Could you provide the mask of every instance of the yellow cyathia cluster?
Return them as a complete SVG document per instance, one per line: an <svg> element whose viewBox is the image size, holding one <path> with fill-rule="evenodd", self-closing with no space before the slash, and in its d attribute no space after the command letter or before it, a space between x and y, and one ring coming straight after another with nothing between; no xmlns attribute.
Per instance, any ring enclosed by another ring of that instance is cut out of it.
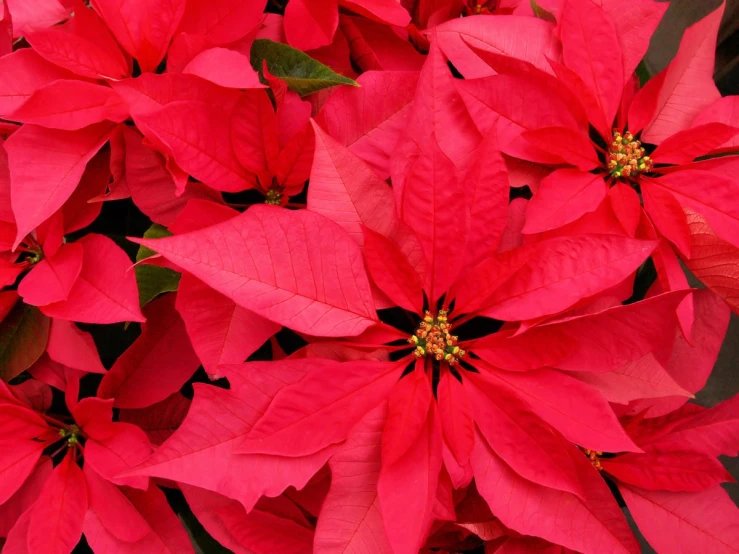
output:
<svg viewBox="0 0 739 554"><path fill-rule="evenodd" d="M452 325L448 321L448 311L440 310L436 318L427 310L424 318L415 334L408 339L409 343L415 345L414 355L419 358L429 355L440 361L445 361L451 366L457 364L467 353L457 345L458 337L450 334Z"/></svg>
<svg viewBox="0 0 739 554"><path fill-rule="evenodd" d="M602 467L599 458L604 452L590 450L588 449L583 449L583 451L590 461L593 466L598 470L602 470Z"/></svg>
<svg viewBox="0 0 739 554"><path fill-rule="evenodd" d="M645 150L642 146L640 141L634 139L633 135L629 131L623 135L617 130L613 130L613 141L609 147L608 162L608 168L611 175L616 178L633 176L639 173L652 171L653 163L650 157L645 155Z"/></svg>
<svg viewBox="0 0 739 554"><path fill-rule="evenodd" d="M275 205L279 206L282 202L282 196L283 196L281 192L275 189L271 189L266 192L265 198L265 204Z"/></svg>

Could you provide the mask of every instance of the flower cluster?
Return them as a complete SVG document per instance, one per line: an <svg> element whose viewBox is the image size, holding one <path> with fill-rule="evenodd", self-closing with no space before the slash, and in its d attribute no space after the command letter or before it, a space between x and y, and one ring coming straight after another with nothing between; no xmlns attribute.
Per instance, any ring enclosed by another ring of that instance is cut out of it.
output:
<svg viewBox="0 0 739 554"><path fill-rule="evenodd" d="M657 552L734 552L739 538L739 511L723 486L735 480L718 458L739 453L739 395L707 408L702 394L739 303L739 101L721 96L713 80L715 50L724 4L687 29L672 63L652 77L641 64L668 3L648 0L0 0L0 316L0 547L3 553L345 553L392 554L544 552L618 554L641 552L633 525Z"/></svg>

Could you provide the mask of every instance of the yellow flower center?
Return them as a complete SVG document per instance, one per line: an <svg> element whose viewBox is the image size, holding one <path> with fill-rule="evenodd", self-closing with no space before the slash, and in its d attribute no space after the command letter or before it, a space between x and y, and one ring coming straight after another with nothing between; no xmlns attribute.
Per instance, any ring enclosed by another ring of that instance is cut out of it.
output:
<svg viewBox="0 0 739 554"><path fill-rule="evenodd" d="M458 337L450 334L452 326L448 321L448 312L441 309L435 317L427 310L425 316L415 334L408 339L409 344L415 345L414 355L418 358L430 356L439 361L445 361L451 366L456 365L467 353L457 345Z"/></svg>
<svg viewBox="0 0 739 554"><path fill-rule="evenodd" d="M645 155L645 150L642 146L640 141L634 139L633 135L628 132L623 135L618 131L614 129L613 134L613 141L609 147L608 160L608 169L612 177L617 178L634 176L640 173L652 171L653 163L650 157Z"/></svg>
<svg viewBox="0 0 739 554"><path fill-rule="evenodd" d="M602 468L599 457L602 456L603 452L586 449L582 449L585 454L589 459L592 465L598 470L602 470Z"/></svg>
<svg viewBox="0 0 739 554"><path fill-rule="evenodd" d="M281 192L275 189L271 189L267 191L265 198L265 204L276 205L278 206L281 205L282 200L282 196L283 196Z"/></svg>

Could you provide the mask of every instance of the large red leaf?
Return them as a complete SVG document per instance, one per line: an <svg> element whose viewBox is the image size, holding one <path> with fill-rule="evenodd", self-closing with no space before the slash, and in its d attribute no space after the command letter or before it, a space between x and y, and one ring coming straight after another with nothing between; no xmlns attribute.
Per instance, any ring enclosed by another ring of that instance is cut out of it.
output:
<svg viewBox="0 0 739 554"><path fill-rule="evenodd" d="M130 73L128 62L102 21L91 11L81 7L72 19L63 25L29 33L25 37L37 53L49 61L83 77L114 80L128 77Z"/></svg>
<svg viewBox="0 0 739 554"><path fill-rule="evenodd" d="M659 181L645 178L641 187L642 197L645 210L659 233L672 243L684 255L689 255L689 230L684 212L680 204L673 194L668 190L658 185Z"/></svg>
<svg viewBox="0 0 739 554"><path fill-rule="evenodd" d="M55 302L66 300L69 295L70 291L81 272L84 254L83 249L78 243L65 244L55 255L43 259L34 266L18 287L18 293L28 305L43 306Z"/></svg>
<svg viewBox="0 0 739 554"><path fill-rule="evenodd" d="M218 375L218 365L241 363L282 327L250 311L236 305L233 301L214 290L188 274L184 274L180 282L176 302L176 307L185 323L187 334L198 357L207 372L212 375Z"/></svg>
<svg viewBox="0 0 739 554"><path fill-rule="evenodd" d="M515 473L493 452L482 437L478 435L471 460L477 488L496 516L507 526L525 535L537 536L580 552L597 552L605 550L621 554L639 552L639 548L607 486L592 468L579 468L583 489L587 494L586 502L567 492L550 489L526 480ZM587 459L575 452L587 464Z"/></svg>
<svg viewBox="0 0 739 554"><path fill-rule="evenodd" d="M489 66L470 50L469 44L482 50L502 54L530 62L540 69L548 70L547 57L557 60L561 57L559 42L553 32L553 26L547 22L538 18L517 16L498 16L491 18L484 16L455 18L439 26L436 31L441 49L458 70L468 79L485 76L493 74Z"/></svg>
<svg viewBox="0 0 739 554"><path fill-rule="evenodd" d="M238 192L254 187L254 180L239 163L233 151L230 129L230 111L228 106L195 101L175 101L167 104L155 112L140 115L136 120L142 122L171 152L174 159L181 168L191 175L214 189L231 192Z"/></svg>
<svg viewBox="0 0 739 554"><path fill-rule="evenodd" d="M98 373L102 374L106 371L101 361L91 334L81 330L71 322L61 319L52 319L50 328L49 339L46 349L50 359L69 368L88 373Z"/></svg>
<svg viewBox="0 0 739 554"><path fill-rule="evenodd" d="M65 130L77 130L107 120L118 122L123 121L129 115L122 99L110 88L79 80L59 80L44 86L35 91L25 103L6 117L11 120L38 125L49 128Z"/></svg>
<svg viewBox="0 0 739 554"><path fill-rule="evenodd" d="M248 35L260 21L266 4L266 0L226 0L218 2L212 2L208 0L188 0L186 10L178 31L199 35L203 35L214 44L225 44L234 42Z"/></svg>
<svg viewBox="0 0 739 554"><path fill-rule="evenodd" d="M683 260L691 272L715 293L725 301L735 313L739 313L739 268L739 249L718 237L701 215L686 209L690 231L690 248L691 256L689 260Z"/></svg>
<svg viewBox="0 0 739 554"><path fill-rule="evenodd" d="M692 394L680 386L650 352L640 359L612 371L604 373L588 372L580 372L576 374L577 378L597 388L605 397L610 402L625 404L635 400L679 396L684 403Z"/></svg>
<svg viewBox="0 0 739 554"><path fill-rule="evenodd" d="M496 387L500 387L508 390L528 404L530 411L559 431L564 437L577 444L590 449L609 452L630 451L640 451L622 428L608 402L593 388L569 376L550 369L516 373L505 372L488 367L482 377Z"/></svg>
<svg viewBox="0 0 739 554"><path fill-rule="evenodd" d="M590 0L568 0L564 6L559 23L562 46L562 56L566 66L576 72L593 93L607 124L612 124L621 103L621 96L624 86L623 58L616 30L607 14Z"/></svg>
<svg viewBox="0 0 739 554"><path fill-rule="evenodd" d="M112 123L101 123L76 131L67 131L48 129L31 125L25 125L5 142L11 178L11 199L18 231L16 246L35 228L54 214L73 193L81 178L87 164L109 139L113 127ZM44 156L39 156L39 152L44 152Z"/></svg>
<svg viewBox="0 0 739 554"><path fill-rule="evenodd" d="M88 493L84 475L75 461L75 450L69 450L61 464L54 469L35 504L31 510L28 531L28 548L30 552L43 552L51 554L68 554L77 544L81 537L83 524L88 507Z"/></svg>
<svg viewBox="0 0 739 554"><path fill-rule="evenodd" d="M143 137L130 127L126 126L123 131L125 150L125 178L133 201L139 209L153 221L166 226L171 225L190 200L197 199L205 199L220 203L222 200L220 194L209 187L198 183L188 183L183 193L177 190L177 186L161 155L143 144Z"/></svg>
<svg viewBox="0 0 739 554"><path fill-rule="evenodd" d="M509 280L501 285L485 303L488 307L485 311L486 315L503 320L524 320L557 313L573 305L580 300L601 292L622 282L640 266L657 246L657 241L641 241L613 235L582 235L539 243L536 255L530 257L523 266L518 269Z"/></svg>
<svg viewBox="0 0 739 554"><path fill-rule="evenodd" d="M200 361L191 346L183 320L175 309L175 294L161 296L143 308L147 321L142 327L142 333L133 344L119 358L101 382L98 394L101 398L114 398L116 408L144 408L163 400L180 389L198 368Z"/></svg>
<svg viewBox="0 0 739 554"><path fill-rule="evenodd" d="M359 247L337 224L309 211L289 211L271 206L254 206L241 215L223 223L194 232L158 240L134 239L139 243L151 248L237 303L275 322L312 335L335 336L358 335L376 321L369 285L362 264ZM232 257L231 252L243 253L239 258Z"/></svg>
<svg viewBox="0 0 739 554"><path fill-rule="evenodd" d="M467 382L465 388L468 391L474 418L480 431L489 445L516 473L533 482L550 488L568 492L583 498L583 492L567 451L562 449L562 443L553 430L528 408L526 403L504 388L494 386L491 382L475 375L465 376Z"/></svg>
<svg viewBox="0 0 739 554"><path fill-rule="evenodd" d="M0 459L0 502L4 503L14 495L33 471L42 454L44 447L43 443L30 439L16 439L11 442L4 442Z"/></svg>
<svg viewBox="0 0 739 554"><path fill-rule="evenodd" d="M454 79L442 53L434 43L421 71L414 101L403 132L391 155L390 172L396 197L401 199L406 179L410 177L412 166L427 163L418 158L429 157L432 143L459 169L463 170L467 168L472 160L474 152L482 137L474 121L463 102ZM426 179L432 177L427 174Z"/></svg>
<svg viewBox="0 0 739 554"><path fill-rule="evenodd" d="M697 127L716 122L735 127L739 124L739 103L736 96L727 96L721 98L703 110L696 118L693 123L693 127ZM739 137L735 136L733 139L722 145L725 149L735 149L739 144Z"/></svg>
<svg viewBox="0 0 739 554"><path fill-rule="evenodd" d="M442 437L438 417L432 405L423 428L402 458L390 466L382 466L377 485L378 499L387 538L393 552L417 552L424 543L426 536L433 520L442 461Z"/></svg>
<svg viewBox="0 0 739 554"><path fill-rule="evenodd" d="M11 529L24 513L28 511L29 509L37 499L43 487L52 471L52 463L50 458L44 457L36 466L32 473L27 479L23 480L23 484L19 490L12 496L8 500L3 502L0 508L0 536L7 537Z"/></svg>
<svg viewBox="0 0 739 554"><path fill-rule="evenodd" d="M147 0L133 3L122 0L93 0L92 5L101 16L121 46L134 58L138 61L142 72L154 72L164 57L185 10L186 0Z"/></svg>
<svg viewBox="0 0 739 554"><path fill-rule="evenodd" d="M133 424L145 431L152 445L160 445L171 436L182 423L188 412L191 401L178 392L161 402L147 408L139 410L120 410L119 416L120 421Z"/></svg>
<svg viewBox="0 0 739 554"><path fill-rule="evenodd" d="M390 362L360 361L335 364L324 360L324 364L317 367L297 383L287 386L277 393L263 417L258 421L239 447L240 452L269 454L295 457L313 454L330 445L345 440L350 430L365 414L388 398L399 378L403 366Z"/></svg>
<svg viewBox="0 0 739 554"><path fill-rule="evenodd" d="M437 390L437 401L445 442L458 464L463 466L467 464L473 447L475 427L472 411L467 397L466 390L458 379L447 371L441 375Z"/></svg>
<svg viewBox="0 0 739 554"><path fill-rule="evenodd" d="M734 553L739 551L739 529L737 508L726 492L720 486L698 493L677 493L661 491L649 491L629 486L620 486L619 489L631 514L643 535L656 550L662 552L691 552Z"/></svg>
<svg viewBox="0 0 739 554"><path fill-rule="evenodd" d="M623 483L652 491L698 492L711 488L723 482L730 482L734 479L717 459L709 455L687 451L664 451L644 454L624 454L611 459L602 459L601 464L603 469Z"/></svg>
<svg viewBox="0 0 739 554"><path fill-rule="evenodd" d="M250 511L262 495L278 496L291 484L301 490L325 463L332 453L332 448L311 456L295 458L272 456L237 454L236 446L264 414L277 393L286 386L298 382L313 370L327 364L324 359L245 364L241 366L227 366L223 368L232 389L226 390L196 383L194 399L187 416L179 428L135 473L160 477L204 488L238 500ZM244 475L258 475L258 479L243 479Z"/></svg>
<svg viewBox="0 0 739 554"><path fill-rule="evenodd" d="M688 291L677 291L650 298L639 303L612 307L592 314L570 318L540 327L540 332L546 333L550 332L562 340L570 340L575 346L565 358L557 361L554 365L560 368L573 371L604 372L616 369L641 358L651 351L661 360L672 346L677 325L675 311L686 295ZM587 342L580 339L587 336Z"/></svg>
<svg viewBox="0 0 739 554"><path fill-rule="evenodd" d="M700 157L709 153L720 146L732 140L739 132L739 128L717 122L709 122L681 131L663 140L651 156L657 163L674 164L687 164Z"/></svg>
<svg viewBox="0 0 739 554"><path fill-rule="evenodd" d="M248 57L237 51L224 48L212 48L203 51L193 58L183 70L183 73L195 75L224 87L239 89L265 88L260 82L258 75L251 65Z"/></svg>
<svg viewBox="0 0 739 554"><path fill-rule="evenodd" d="M739 232L739 208L733 200L739 193L739 183L734 176L726 176L712 171L685 169L687 170L673 172L651 181L650 185L662 187L672 193L681 205L697 212L702 215L715 231L718 236L739 247L739 241L736 237ZM705 194L706 187L710 187L711 194Z"/></svg>
<svg viewBox="0 0 739 554"><path fill-rule="evenodd" d="M271 186L271 179L276 169L278 155L280 150L278 133L277 118L268 94L264 91L246 91L241 97L232 114L230 132L236 157L244 168L256 175L262 188L268 190Z"/></svg>
<svg viewBox="0 0 739 554"><path fill-rule="evenodd" d="M418 73L409 71L367 71L356 80L360 87L342 87L335 91L324 105L316 118L316 122L330 135L370 165L381 178L386 178L390 175L389 162L392 151L405 125L415 93L418 80Z"/></svg>
<svg viewBox="0 0 739 554"><path fill-rule="evenodd" d="M127 499L145 522L148 528L148 533L142 538L135 542L127 542L119 539L105 526L105 521L95 514L93 510L88 511L83 527L85 538L92 549L97 552L114 552L124 554L135 554L141 552L155 552L165 554L194 554L191 541L180 520L170 507L164 494L157 486L152 484L145 492L133 489L121 489Z"/></svg>
<svg viewBox="0 0 739 554"><path fill-rule="evenodd" d="M57 80L75 78L74 74L47 61L30 48L24 48L0 58L0 69L6 77L0 83L0 112L5 116L18 108L39 89Z"/></svg>
<svg viewBox="0 0 739 554"><path fill-rule="evenodd" d="M331 476L331 486L321 508L316 529L314 548L315 554L336 554L365 551L380 554L388 554L392 552L386 537L378 500L377 481L380 469L382 431L386 415L386 408L384 404L367 414L353 430L346 442L330 460Z"/></svg>
<svg viewBox="0 0 739 554"><path fill-rule="evenodd" d="M538 190L527 206L526 215L526 223L522 231L526 233L535 233L542 232L563 226L574 221L586 213L594 211L606 197L607 187L602 177L574 169L561 169L553 172L542 180Z"/></svg>
<svg viewBox="0 0 739 554"><path fill-rule="evenodd" d="M459 174L452 160L443 152L437 136L433 135L421 146L420 156L408 167L405 183L402 189L394 188L396 208L400 217L419 237L428 265L425 286L430 302L434 303L453 283L461 269L458 258L457 248L466 243L469 221L466 192Z"/></svg>
<svg viewBox="0 0 739 554"><path fill-rule="evenodd" d="M419 363L414 371L402 378L393 389L388 399L387 417L382 436L382 468L389 467L401 458L415 441L424 428L433 396L428 378Z"/></svg>
<svg viewBox="0 0 739 554"><path fill-rule="evenodd" d="M339 18L338 11L338 0L295 0L288 5L285 10L285 34L290 45L301 50L310 50L331 44L338 25Z"/></svg>
<svg viewBox="0 0 739 554"><path fill-rule="evenodd" d="M664 72L664 81L657 96L657 106L655 114L651 121L642 131L642 140L654 144L658 144L671 135L689 127L701 110L721 97L713 79L715 54L718 30L724 11L724 1L721 6L703 19L686 30L675 58Z"/></svg>
<svg viewBox="0 0 739 554"><path fill-rule="evenodd" d="M584 171L589 171L598 168L601 164L592 142L585 133L562 127L545 127L535 130L525 131L521 137L524 141L535 147L536 149L554 157L556 164L564 164L573 165ZM528 158L532 161L537 161L536 159ZM528 156L520 156L526 159Z"/></svg>
<svg viewBox="0 0 739 554"><path fill-rule="evenodd" d="M681 422L665 436L663 440L656 443L654 448L667 447L683 449L699 450L713 456L725 455L735 456L739 450L739 418L737 414L737 406L739 402L739 397L735 396L710 409L694 415Z"/></svg>
<svg viewBox="0 0 739 554"><path fill-rule="evenodd" d="M140 312L135 273L130 270L131 262L123 250L107 237L95 234L88 234L76 242L84 247L84 255L82 269L79 277L72 288L66 301L58 302L44 306L42 311L46 316L81 322L91 323L142 322L145 318Z"/></svg>
<svg viewBox="0 0 739 554"><path fill-rule="evenodd" d="M67 18L69 14L68 2L61 2L58 0L39 0L32 2L25 2L22 0L8 0L6 3L12 17L13 31L13 36L18 37L23 35L30 31L51 27Z"/></svg>

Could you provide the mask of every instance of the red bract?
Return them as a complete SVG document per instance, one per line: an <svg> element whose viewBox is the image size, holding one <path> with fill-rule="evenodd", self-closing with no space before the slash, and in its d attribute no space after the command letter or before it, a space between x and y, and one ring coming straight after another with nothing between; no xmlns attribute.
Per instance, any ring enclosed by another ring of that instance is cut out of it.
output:
<svg viewBox="0 0 739 554"><path fill-rule="evenodd" d="M0 20L0 134L0 543L5 553L69 553L86 545L95 553L216 551L215 541L236 554L522 552L635 554L641 550L629 522L660 552L734 552L739 525L736 508L720 486L735 480L716 457L739 452L736 396L710 409L698 405L739 302L737 182L739 119L735 97L721 98L711 76L722 7L687 29L674 60L654 78L634 74L668 5L650 0L268 0L6 1ZM709 288L691 289L685 267Z"/></svg>

